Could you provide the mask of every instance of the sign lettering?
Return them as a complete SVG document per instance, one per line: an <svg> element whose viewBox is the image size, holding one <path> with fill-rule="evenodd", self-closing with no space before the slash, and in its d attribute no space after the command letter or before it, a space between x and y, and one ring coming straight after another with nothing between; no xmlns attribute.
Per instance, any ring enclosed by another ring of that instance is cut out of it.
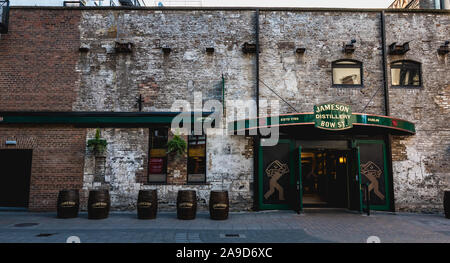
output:
<svg viewBox="0 0 450 263"><path fill-rule="evenodd" d="M351 107L348 105L337 103L327 103L323 104L314 106L315 127L323 129L332 130L342 130L352 128L353 124Z"/></svg>

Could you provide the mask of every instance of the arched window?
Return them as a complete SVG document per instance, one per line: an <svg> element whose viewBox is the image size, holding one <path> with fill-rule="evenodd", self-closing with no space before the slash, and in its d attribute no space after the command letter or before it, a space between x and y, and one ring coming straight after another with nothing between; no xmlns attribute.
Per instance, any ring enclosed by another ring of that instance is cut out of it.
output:
<svg viewBox="0 0 450 263"><path fill-rule="evenodd" d="M362 86L362 62L357 61L355 60L343 59L332 62L332 80L333 86Z"/></svg>
<svg viewBox="0 0 450 263"><path fill-rule="evenodd" d="M392 86L407 86L418 87L422 85L421 76L421 64L417 62L408 60L403 60L399 61L391 62L391 82Z"/></svg>

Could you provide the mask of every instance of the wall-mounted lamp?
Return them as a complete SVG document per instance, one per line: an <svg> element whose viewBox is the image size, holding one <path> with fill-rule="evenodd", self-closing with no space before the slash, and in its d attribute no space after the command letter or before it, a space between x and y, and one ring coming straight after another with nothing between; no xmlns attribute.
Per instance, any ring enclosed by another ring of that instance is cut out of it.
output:
<svg viewBox="0 0 450 263"><path fill-rule="evenodd" d="M171 48L169 47L163 47L162 50L165 55L170 54L171 50Z"/></svg>
<svg viewBox="0 0 450 263"><path fill-rule="evenodd" d="M252 53L256 53L256 44L250 44L246 42L245 42L243 46L243 49L242 49L245 54Z"/></svg>
<svg viewBox="0 0 450 263"><path fill-rule="evenodd" d="M409 47L409 42L406 42L402 45L397 45L397 43L395 42L390 45L389 44L389 48L388 53L391 55L402 55L406 53L406 52L410 50Z"/></svg>
<svg viewBox="0 0 450 263"><path fill-rule="evenodd" d="M355 44L357 40L353 39L347 44L343 43L343 52L346 54L352 54L355 50L354 42Z"/></svg>
<svg viewBox="0 0 450 263"><path fill-rule="evenodd" d="M215 49L214 51L214 47L207 47L206 49L206 53L210 54L214 53Z"/></svg>
<svg viewBox="0 0 450 263"><path fill-rule="evenodd" d="M341 164L346 163L346 157L339 157L339 163Z"/></svg>
<svg viewBox="0 0 450 263"><path fill-rule="evenodd" d="M304 54L306 50L306 48L302 47L298 47L300 48L296 48L295 52L298 54Z"/></svg>
<svg viewBox="0 0 450 263"><path fill-rule="evenodd" d="M449 45L450 41L446 41L445 40L444 45L441 45L438 50L438 54L441 55L445 55L450 52L449 47Z"/></svg>

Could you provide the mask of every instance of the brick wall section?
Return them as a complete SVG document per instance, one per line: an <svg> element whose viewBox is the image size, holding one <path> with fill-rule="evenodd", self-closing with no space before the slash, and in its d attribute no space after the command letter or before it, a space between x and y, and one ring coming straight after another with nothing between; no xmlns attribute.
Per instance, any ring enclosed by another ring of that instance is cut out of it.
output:
<svg viewBox="0 0 450 263"><path fill-rule="evenodd" d="M0 149L32 149L32 165L30 187L29 211L54 211L56 208L56 204L58 192L63 189L81 189L83 180L84 153L85 143L85 129L81 129L68 126L31 126L0 126ZM6 140L16 140L18 145L12 146L5 145Z"/></svg>
<svg viewBox="0 0 450 263"><path fill-rule="evenodd" d="M260 57L260 79L290 104L294 106L297 112L312 112L314 105L332 101L344 103L352 106L353 112L361 112L367 104L367 108L363 112L384 115L382 58L381 53L380 22L380 14L375 12L325 12L261 11L260 16L260 43L262 50ZM354 59L363 63L363 87L337 88L332 86L332 62L341 59ZM260 99L274 100L278 97L264 85L260 83ZM352 39L356 40L354 54L346 54L342 52L343 43L349 43ZM280 113L286 113L295 112L285 103L280 101ZM306 48L306 52L302 55L296 54L295 49L300 47ZM265 111L260 114L265 115Z"/></svg>
<svg viewBox="0 0 450 263"><path fill-rule="evenodd" d="M72 103L75 99L80 75L75 71L79 55L78 49L80 44L78 25L80 20L80 11L74 10L16 9L12 8L10 12L9 33L1 36L0 45L0 111L14 111L18 110L39 111L71 111Z"/></svg>
<svg viewBox="0 0 450 263"><path fill-rule="evenodd" d="M428 211L442 211L443 191L450 187L450 126L448 120L450 113L450 69L449 56L438 55L437 50L450 35L450 16L446 14L406 13L386 13L386 41L388 46L395 41L399 44L409 41L410 49L405 55L394 55L388 56L388 64L397 60L412 60L421 63L423 87L419 88L407 88L389 87L390 109L392 115L415 123L417 132L415 136L403 137L394 137L392 145L393 159L394 185L396 209L401 210ZM388 84L392 83L389 70L388 75Z"/></svg>

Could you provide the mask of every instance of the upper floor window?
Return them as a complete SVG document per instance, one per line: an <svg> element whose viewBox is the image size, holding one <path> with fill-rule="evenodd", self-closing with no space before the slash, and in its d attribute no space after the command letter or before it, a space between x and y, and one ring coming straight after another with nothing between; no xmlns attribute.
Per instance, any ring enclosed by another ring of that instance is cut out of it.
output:
<svg viewBox="0 0 450 263"><path fill-rule="evenodd" d="M396 61L391 63L391 82L392 86L408 86L417 87L421 86L421 64L417 62L408 60L403 60L401 61Z"/></svg>
<svg viewBox="0 0 450 263"><path fill-rule="evenodd" d="M206 182L206 135L188 135L188 161L187 166L188 174L187 183L202 183Z"/></svg>
<svg viewBox="0 0 450 263"><path fill-rule="evenodd" d="M343 60L339 60L332 62L332 81L334 86L362 86L362 62L354 60L344 59Z"/></svg>
<svg viewBox="0 0 450 263"><path fill-rule="evenodd" d="M167 153L168 131L168 127L158 127L154 128L150 128L149 147L149 154L148 177L148 181L151 183L166 183L167 171Z"/></svg>

